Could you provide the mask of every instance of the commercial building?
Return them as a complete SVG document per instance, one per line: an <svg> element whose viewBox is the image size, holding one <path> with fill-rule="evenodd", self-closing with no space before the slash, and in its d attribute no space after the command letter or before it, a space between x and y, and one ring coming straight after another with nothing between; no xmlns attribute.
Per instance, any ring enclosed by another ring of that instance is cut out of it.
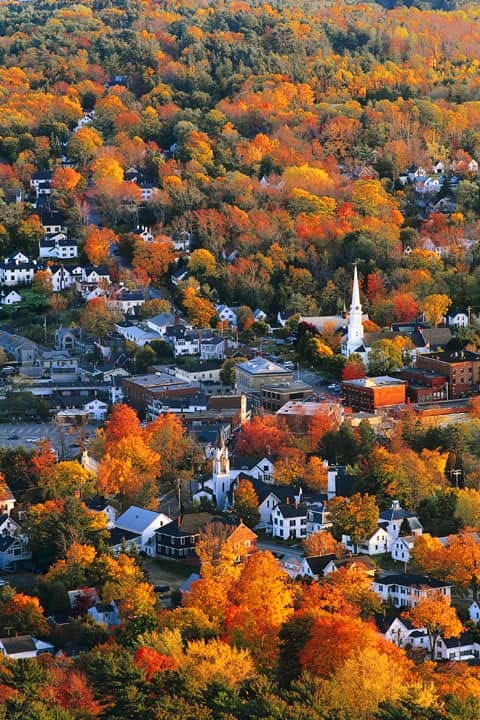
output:
<svg viewBox="0 0 480 720"><path fill-rule="evenodd" d="M378 376L378 377L355 379L341 382L345 396L345 404L351 407L355 411L359 411L374 412L376 409L404 404L406 400L406 381L388 376Z"/></svg>
<svg viewBox="0 0 480 720"><path fill-rule="evenodd" d="M444 388L447 400L460 398L479 393L480 389L480 354L466 350L460 351L447 351L424 354L418 356L416 364L417 369L430 371L446 378Z"/></svg>
<svg viewBox="0 0 480 720"><path fill-rule="evenodd" d="M293 379L293 371L270 361L262 357L256 357L252 359L235 365L236 388L238 392L260 397L262 390L266 385L282 383L291 383Z"/></svg>

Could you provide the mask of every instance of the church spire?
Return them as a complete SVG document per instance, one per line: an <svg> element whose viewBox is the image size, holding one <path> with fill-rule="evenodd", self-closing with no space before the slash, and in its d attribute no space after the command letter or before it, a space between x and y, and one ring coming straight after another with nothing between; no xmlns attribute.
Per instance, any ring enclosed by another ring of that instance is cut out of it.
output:
<svg viewBox="0 0 480 720"><path fill-rule="evenodd" d="M362 347L363 343L362 305L361 304L357 267L355 264L354 269L354 273L351 303L347 329L347 334L344 354L348 357L351 353L356 352Z"/></svg>
<svg viewBox="0 0 480 720"><path fill-rule="evenodd" d="M350 311L351 313L356 311L361 310L360 296L357 267L355 263L354 268L354 274L352 294L352 298Z"/></svg>

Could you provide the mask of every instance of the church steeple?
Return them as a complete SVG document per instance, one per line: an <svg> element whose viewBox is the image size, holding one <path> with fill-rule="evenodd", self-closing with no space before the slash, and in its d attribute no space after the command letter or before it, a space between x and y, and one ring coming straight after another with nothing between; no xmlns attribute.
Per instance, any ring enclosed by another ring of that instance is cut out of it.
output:
<svg viewBox="0 0 480 720"><path fill-rule="evenodd" d="M352 353L357 351L363 345L363 336L364 334L362 320L362 308L360 300L360 294L357 267L355 264L354 269L354 273L351 303L347 329L346 355L348 356Z"/></svg>

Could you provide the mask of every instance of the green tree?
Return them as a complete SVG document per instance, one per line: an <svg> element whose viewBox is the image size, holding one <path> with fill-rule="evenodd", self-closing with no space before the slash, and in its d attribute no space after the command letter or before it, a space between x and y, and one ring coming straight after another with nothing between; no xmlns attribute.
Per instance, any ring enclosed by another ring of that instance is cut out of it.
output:
<svg viewBox="0 0 480 720"><path fill-rule="evenodd" d="M377 526L379 517L379 510L375 498L367 494L363 495L356 493L349 498L337 497L329 501L328 507L332 524L332 533L337 540L341 540L342 535L349 535L356 551L358 545L362 542L374 531Z"/></svg>
<svg viewBox="0 0 480 720"><path fill-rule="evenodd" d="M235 368L236 364L241 363L246 361L248 359L245 357L237 357L233 358L229 358L224 361L220 370L220 378L223 384L233 386L235 383Z"/></svg>
<svg viewBox="0 0 480 720"><path fill-rule="evenodd" d="M252 482L246 479L241 479L235 487L234 496L234 508L239 517L243 520L248 527L253 528L260 522L259 504L259 500Z"/></svg>

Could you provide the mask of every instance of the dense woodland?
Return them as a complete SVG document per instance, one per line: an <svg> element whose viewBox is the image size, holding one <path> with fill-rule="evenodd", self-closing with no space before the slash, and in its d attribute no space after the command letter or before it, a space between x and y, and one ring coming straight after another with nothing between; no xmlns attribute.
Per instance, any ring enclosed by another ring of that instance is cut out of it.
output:
<svg viewBox="0 0 480 720"><path fill-rule="evenodd" d="M480 6L458 2L361 4L290 0L267 3L185 0L65 3L36 1L0 4L0 255L19 250L34 256L42 233L38 209L30 205L30 179L39 169L54 171L50 207L64 213L69 233L80 240L86 260L110 263L110 245L115 242L126 264L111 267L112 276L132 285L164 285L174 265L171 237L190 232L195 250L186 261L190 277L173 298L195 325L215 323L215 300L269 313L336 314L349 299L353 261L359 266L364 307L377 327L414 318L422 310L436 323L439 302L480 310L480 179L468 164L480 158ZM29 594L0 590L0 626L49 638L59 647L84 650L78 657L0 663L0 718L7 720L145 720L244 720L477 720L480 714L480 672L465 663L437 664L414 657L383 641L371 623L379 605L362 573L339 572L323 583L290 582L269 553L258 553L239 566L228 551L205 538L199 552L203 572L183 608L161 610L135 556L107 554L104 527L75 494L75 489L114 495L119 503L151 503L160 483L189 478L196 451L173 420L142 427L129 408L120 407L94 442L101 462L98 481L55 459L46 446L33 453L1 451L0 468L24 509L38 567L48 571ZM307 446L264 418L244 431L238 441L244 454L280 450L276 479L318 489L324 482L321 459L348 464L357 478L355 502L334 502L332 549L343 531L369 532L378 512L395 498L418 512L428 534L414 561L421 570L454 583L458 594L477 587L480 558L470 528L479 530L478 419L453 428L428 431L406 416L391 441L379 442L366 428L317 426ZM45 616L65 610L67 589L97 586L104 601L120 600L123 624L113 638L78 614L65 639L60 627L47 627ZM430 176L434 163L443 165L437 197L454 204L454 212L426 212L405 172L421 165ZM332 335L312 339L305 328L296 348L310 362L333 355L338 340ZM101 335L112 324L104 305L97 303L83 310L82 325ZM441 606L432 606L428 618L448 636L459 632L458 620ZM132 167L157 188L148 203L142 202L139 184L128 179ZM429 536L454 534L461 529L460 540L447 551ZM63 313L73 299L67 294L50 298L51 313ZM147 246L133 232L138 225L152 227L155 241ZM248 486L243 493L242 517L256 517ZM450 250L444 256L422 248L426 237ZM462 469L462 488L452 488L451 469ZM475 323L462 340L477 346ZM92 205L103 228L87 222ZM86 112L92 120L74 132Z"/></svg>

